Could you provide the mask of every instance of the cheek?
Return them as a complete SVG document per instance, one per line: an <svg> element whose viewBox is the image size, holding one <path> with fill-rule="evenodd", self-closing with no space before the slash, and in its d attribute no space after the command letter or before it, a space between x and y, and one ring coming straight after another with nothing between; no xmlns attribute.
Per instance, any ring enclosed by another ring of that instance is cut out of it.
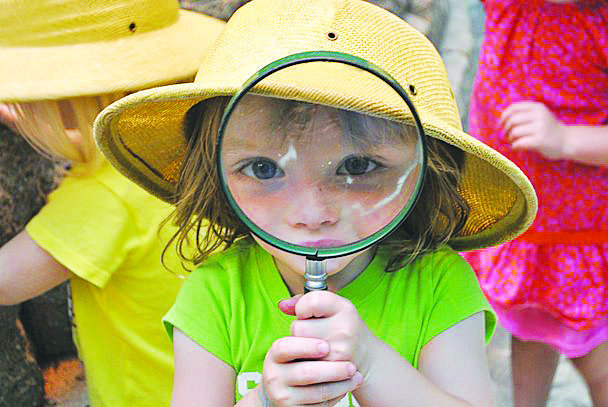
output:
<svg viewBox="0 0 608 407"><path fill-rule="evenodd" d="M276 223L276 212L281 206L277 204L278 200L257 195L254 197L247 195L239 194L235 194L232 190L235 200L247 217L260 228L268 232L272 232L273 227Z"/></svg>
<svg viewBox="0 0 608 407"><path fill-rule="evenodd" d="M402 192L392 199L386 199L390 196L389 192L382 196L378 194L368 201L373 203L366 207L366 211L357 211L353 210L353 224L357 235L361 238L367 237L377 232L394 220L406 207L410 207L416 190L418 173L417 172L412 176L410 176L404 185Z"/></svg>
<svg viewBox="0 0 608 407"><path fill-rule="evenodd" d="M380 208L373 210L369 213L365 214L359 214L352 222L357 236L361 239L366 238L380 230L392 221L397 216L398 216L403 208L403 203L396 199L385 204Z"/></svg>

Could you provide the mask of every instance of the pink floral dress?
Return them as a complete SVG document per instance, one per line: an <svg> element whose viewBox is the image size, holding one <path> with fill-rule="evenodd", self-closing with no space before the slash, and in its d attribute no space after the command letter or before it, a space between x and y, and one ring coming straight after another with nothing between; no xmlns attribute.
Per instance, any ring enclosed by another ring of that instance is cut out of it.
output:
<svg viewBox="0 0 608 407"><path fill-rule="evenodd" d="M548 343L569 357L580 357L608 339L608 168L580 164L570 161L551 161L534 152L516 152L512 150L499 126L500 113L512 103L527 100L542 102L565 124L608 125L608 0L591 0L565 4L548 3L542 0L484 0L486 14L485 33L471 103L469 121L471 134L507 156L526 173L537 191L539 202L538 216L529 231L516 240L497 247L466 253L465 257L477 272L481 286L497 313L501 324L517 338Z"/></svg>

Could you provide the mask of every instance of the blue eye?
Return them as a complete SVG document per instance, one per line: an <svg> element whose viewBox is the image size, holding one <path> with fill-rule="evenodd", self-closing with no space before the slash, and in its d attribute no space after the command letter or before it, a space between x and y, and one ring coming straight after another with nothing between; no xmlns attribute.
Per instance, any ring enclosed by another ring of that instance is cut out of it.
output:
<svg viewBox="0 0 608 407"><path fill-rule="evenodd" d="M244 175L255 178L264 180L282 176L285 174L277 165L274 161L264 158L254 158L248 163L239 170L244 174Z"/></svg>
<svg viewBox="0 0 608 407"><path fill-rule="evenodd" d="M366 174L375 170L382 166L376 161L364 156L349 156L344 159L336 171L336 175L344 175L357 176Z"/></svg>

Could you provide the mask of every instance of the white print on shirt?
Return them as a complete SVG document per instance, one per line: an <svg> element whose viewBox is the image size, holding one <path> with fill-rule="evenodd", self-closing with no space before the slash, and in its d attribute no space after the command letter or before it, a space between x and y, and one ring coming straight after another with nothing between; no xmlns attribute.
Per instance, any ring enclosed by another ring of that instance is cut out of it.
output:
<svg viewBox="0 0 608 407"><path fill-rule="evenodd" d="M243 397L250 391L254 388L261 382L262 376L259 372L243 372L238 375L236 380L237 386L237 390L240 396ZM360 406L354 397L350 394L341 399L341 401L334 407L360 407ZM351 402L349 404L349 398Z"/></svg>
<svg viewBox="0 0 608 407"><path fill-rule="evenodd" d="M236 382L237 382L237 388L238 394L243 398L248 392L254 388L261 382L262 376L259 372L244 372L239 374L238 374Z"/></svg>

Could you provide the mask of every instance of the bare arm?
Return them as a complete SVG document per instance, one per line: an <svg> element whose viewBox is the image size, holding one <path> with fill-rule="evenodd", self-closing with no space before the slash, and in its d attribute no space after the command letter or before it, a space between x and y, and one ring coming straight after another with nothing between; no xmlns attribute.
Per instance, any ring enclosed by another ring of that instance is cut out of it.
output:
<svg viewBox="0 0 608 407"><path fill-rule="evenodd" d="M492 387L488 371L484 348L484 313L478 313L455 325L434 338L421 351L419 371L415 369L387 345L379 340L369 358L382 363L375 363L370 367L363 385L354 394L361 406L394 406L397 399L399 405L408 406L430 405L435 406L493 406Z"/></svg>
<svg viewBox="0 0 608 407"><path fill-rule="evenodd" d="M70 277L70 271L43 249L23 230L0 248L0 305L10 305L22 302L37 296L62 283ZM14 106L0 103L0 121L16 131L17 112Z"/></svg>
<svg viewBox="0 0 608 407"><path fill-rule="evenodd" d="M422 350L420 358L420 372L432 382L444 390L463 399L476 406L493 406L494 395L485 350L485 317L484 312L479 312L453 326L431 340Z"/></svg>
<svg viewBox="0 0 608 407"><path fill-rule="evenodd" d="M587 164L602 166L608 166L608 126L564 126L565 136L565 141L563 151L563 158Z"/></svg>
<svg viewBox="0 0 608 407"><path fill-rule="evenodd" d="M234 406L234 392L235 372L230 366L210 353L177 328L174 328L174 356L175 366L172 405L181 407L198 406L204 405L210 407L229 407ZM262 407L258 394L259 386L249 392L237 405L241 407Z"/></svg>
<svg viewBox="0 0 608 407"><path fill-rule="evenodd" d="M67 280L70 275L69 270L56 260L47 252L40 247L25 231L22 231L0 248L0 305L12 305L32 298L43 293Z"/></svg>
<svg viewBox="0 0 608 407"><path fill-rule="evenodd" d="M530 101L523 101L512 104L503 111L501 118L501 124L513 149L518 150L530 150L535 151L549 159L556 160L570 160L586 164L602 166L608 166L608 126L597 126L567 125L559 121L555 116L543 103Z"/></svg>

